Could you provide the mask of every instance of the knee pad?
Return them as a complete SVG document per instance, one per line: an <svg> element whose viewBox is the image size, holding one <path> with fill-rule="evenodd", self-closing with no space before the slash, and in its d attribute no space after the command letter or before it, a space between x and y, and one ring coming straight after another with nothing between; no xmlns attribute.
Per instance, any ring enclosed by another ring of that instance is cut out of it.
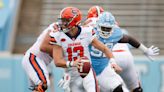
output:
<svg viewBox="0 0 164 92"><path fill-rule="evenodd" d="M143 92L143 89L140 87L138 87L134 89L133 92Z"/></svg>
<svg viewBox="0 0 164 92"><path fill-rule="evenodd" d="M123 92L122 85L120 85L116 87L113 92Z"/></svg>

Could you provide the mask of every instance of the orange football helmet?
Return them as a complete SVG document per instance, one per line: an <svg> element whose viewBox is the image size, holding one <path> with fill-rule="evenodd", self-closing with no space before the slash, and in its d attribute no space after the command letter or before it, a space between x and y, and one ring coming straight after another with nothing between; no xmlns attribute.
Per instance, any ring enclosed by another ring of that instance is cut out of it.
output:
<svg viewBox="0 0 164 92"><path fill-rule="evenodd" d="M88 11L87 18L96 17L98 17L103 11L104 13L104 9L102 7L98 6L92 6Z"/></svg>
<svg viewBox="0 0 164 92"><path fill-rule="evenodd" d="M79 23L80 23L82 19L82 15L81 11L77 8L73 7L67 7L63 9L60 13L60 15L58 19L60 20L58 21L62 28L63 29L69 29L75 26L79 25ZM70 30L65 30L66 32Z"/></svg>

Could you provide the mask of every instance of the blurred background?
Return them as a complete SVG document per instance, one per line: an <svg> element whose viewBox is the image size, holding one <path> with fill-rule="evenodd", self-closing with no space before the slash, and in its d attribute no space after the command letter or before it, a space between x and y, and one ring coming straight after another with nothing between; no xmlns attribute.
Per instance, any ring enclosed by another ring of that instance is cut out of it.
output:
<svg viewBox="0 0 164 92"><path fill-rule="evenodd" d="M130 34L131 35L138 39L144 44L149 47L149 46L153 45L157 46L161 49L160 54L156 59L156 61L152 62L143 55L141 51L137 50L132 50L135 60L136 67L140 75L144 89L144 92L164 92L164 0L0 0L0 92L30 92L28 89L28 83L27 78L22 68L21 63L22 58L24 53L36 40L38 35L50 24L56 21L61 9L68 6L73 6L78 8L82 11L83 15L83 22L86 18L86 15L88 10L91 6L96 5L102 6L106 10L112 12L121 27L127 29ZM54 83L53 87L55 88L55 92L62 92L62 90L57 87L57 83L60 78L62 74L62 69L56 68L52 63L52 72L55 73L53 78Z"/></svg>

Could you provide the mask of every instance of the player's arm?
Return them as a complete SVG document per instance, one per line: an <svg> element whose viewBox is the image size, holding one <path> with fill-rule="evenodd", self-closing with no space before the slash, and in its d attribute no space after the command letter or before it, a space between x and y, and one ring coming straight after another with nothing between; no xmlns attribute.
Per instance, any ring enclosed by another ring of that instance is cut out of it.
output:
<svg viewBox="0 0 164 92"><path fill-rule="evenodd" d="M49 43L51 39L51 37L49 35L50 31L48 31L43 41L40 46L40 50L42 51L50 54L51 57L52 55L53 45Z"/></svg>
<svg viewBox="0 0 164 92"><path fill-rule="evenodd" d="M110 49L101 42L96 38L94 38L91 44L96 48L99 50L101 50L106 56L106 57L110 58L114 58L114 57Z"/></svg>
<svg viewBox="0 0 164 92"><path fill-rule="evenodd" d="M154 56L159 54L160 49L157 47L152 46L148 48L143 44L138 41L138 40L131 36L127 35L123 35L123 37L124 38L120 39L119 43L128 43L134 47L139 49L143 51L146 55L148 55L151 60L153 59L149 56Z"/></svg>
<svg viewBox="0 0 164 92"><path fill-rule="evenodd" d="M122 43L128 43L132 46L136 48L139 48L141 44L138 40L131 36L127 35L123 35L123 37L117 42Z"/></svg>
<svg viewBox="0 0 164 92"><path fill-rule="evenodd" d="M55 23L53 24L52 24L46 29L44 30L48 30L46 36L44 38L42 44L41 42L40 50L42 51L50 54L51 57L52 55L53 44L55 41L54 36L53 38L50 34L50 33L54 33L58 31L59 29L58 25Z"/></svg>
<svg viewBox="0 0 164 92"><path fill-rule="evenodd" d="M106 56L107 57L110 59L111 66L115 69L116 72L121 72L122 71L121 67L116 64L114 57L110 49L101 42L96 38L93 39L91 44L96 48L102 51ZM102 62L103 62L103 61L102 60Z"/></svg>
<svg viewBox="0 0 164 92"><path fill-rule="evenodd" d="M86 19L88 20L84 21L83 26L87 26L93 21L90 19Z"/></svg>
<svg viewBox="0 0 164 92"><path fill-rule="evenodd" d="M65 60L63 54L64 56L63 49L62 47L58 45L54 45L53 48L53 56L54 62L57 67L69 68L70 67L78 67L78 63L79 64L81 65L80 58L74 61L67 61Z"/></svg>
<svg viewBox="0 0 164 92"><path fill-rule="evenodd" d="M144 45L138 41L138 40L131 36L127 35L123 35L123 38L118 41L120 43L128 43L134 47L137 48L141 49L142 51L146 53L147 52L149 48L148 48ZM158 47L154 47L157 49L157 53L159 49L158 48Z"/></svg>
<svg viewBox="0 0 164 92"><path fill-rule="evenodd" d="M57 67L61 67L66 68L67 66L66 67L66 62L63 55L63 51L62 47L58 45L54 45L53 48L53 56L54 62Z"/></svg>

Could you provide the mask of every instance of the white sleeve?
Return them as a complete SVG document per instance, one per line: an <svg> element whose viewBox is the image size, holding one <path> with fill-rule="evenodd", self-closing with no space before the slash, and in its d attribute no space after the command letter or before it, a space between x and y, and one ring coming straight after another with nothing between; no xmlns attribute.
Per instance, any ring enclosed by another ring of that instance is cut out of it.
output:
<svg viewBox="0 0 164 92"><path fill-rule="evenodd" d="M57 45L61 46L61 43L59 39L60 37L60 32L56 32L52 31L49 33L50 39L49 43L52 45Z"/></svg>
<svg viewBox="0 0 164 92"><path fill-rule="evenodd" d="M97 37L95 30L92 29L89 36L89 41L90 43L94 40L93 39Z"/></svg>

